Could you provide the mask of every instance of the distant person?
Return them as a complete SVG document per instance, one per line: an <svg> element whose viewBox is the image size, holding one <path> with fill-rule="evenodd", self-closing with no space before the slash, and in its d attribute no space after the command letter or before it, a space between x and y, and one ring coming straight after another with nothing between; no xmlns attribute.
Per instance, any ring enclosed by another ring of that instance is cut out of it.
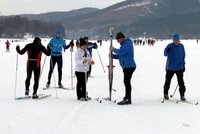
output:
<svg viewBox="0 0 200 134"><path fill-rule="evenodd" d="M164 56L167 56L166 71L165 81L164 88L164 99L169 100L168 91L170 87L171 80L174 74L176 74L179 87L180 97L181 100L184 101L186 100L185 96L185 92L186 90L183 78L183 74L185 71L185 50L183 44L180 43L180 38L179 34L174 34L172 38L173 38L173 42L167 45L167 46L164 50Z"/></svg>
<svg viewBox="0 0 200 134"><path fill-rule="evenodd" d="M84 37L84 39L86 43L87 49L89 52L92 58L92 49L97 49L98 47L99 46L95 43L89 42L88 40L90 39L88 37ZM89 67L88 76L91 77L92 66L90 65Z"/></svg>
<svg viewBox="0 0 200 134"><path fill-rule="evenodd" d="M58 69L58 86L59 88L63 88L63 86L61 82L62 80L62 68L63 64L62 53L63 48L64 50L69 48L71 45L73 48L73 42L71 41L69 45L66 45L65 41L62 37L61 39L61 34L62 34L60 29L56 29L55 33L55 37L50 40L49 45L52 51L51 52L50 67L48 75L48 80L46 84L46 88L48 88L50 86L52 73L56 63L57 63Z"/></svg>
<svg viewBox="0 0 200 134"><path fill-rule="evenodd" d="M122 101L118 102L118 105L124 105L131 104L131 92L132 88L131 85L131 81L132 75L136 68L136 66L134 58L134 47L132 41L128 38L126 38L124 34L121 32L120 32L116 34L116 39L119 44L120 42L120 49L114 48L115 47L110 48L113 52L114 53L113 56L114 59L119 59L119 62L123 70L124 76L125 94L125 96Z"/></svg>
<svg viewBox="0 0 200 134"><path fill-rule="evenodd" d="M196 41L198 45L198 38Z"/></svg>
<svg viewBox="0 0 200 134"><path fill-rule="evenodd" d="M41 43L41 39L37 37L36 36L33 42L34 43L27 44L21 51L20 48L17 44L16 50L20 55L24 54L26 51L28 55L27 70L27 77L25 83L25 95L28 96L29 94L30 79L31 79L32 72L34 72L34 78L33 93L32 97L33 99L37 99L38 97L37 92L39 84L40 66L40 62L42 53L42 51L45 55L50 56L51 51L50 47L47 47L47 50Z"/></svg>
<svg viewBox="0 0 200 134"><path fill-rule="evenodd" d="M76 89L77 99L81 101L86 101L91 99L92 98L88 97L86 89L86 85L88 77L89 66L93 64L94 64L94 62L91 58L91 56L88 50L87 51L86 43L83 38L80 38L80 42L77 41L76 43L78 47L75 53L75 74L77 78L77 82Z"/></svg>
<svg viewBox="0 0 200 134"><path fill-rule="evenodd" d="M8 39L5 43L6 45L6 52L9 52L10 50L10 43Z"/></svg>

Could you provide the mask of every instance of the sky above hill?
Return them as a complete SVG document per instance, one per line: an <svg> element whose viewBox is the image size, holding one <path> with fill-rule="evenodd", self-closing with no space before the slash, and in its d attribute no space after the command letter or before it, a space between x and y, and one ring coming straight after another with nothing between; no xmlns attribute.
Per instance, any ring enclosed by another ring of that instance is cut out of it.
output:
<svg viewBox="0 0 200 134"><path fill-rule="evenodd" d="M86 7L92 7L101 9L117 3L126 0L0 0L0 14L3 15L8 15L27 14L36 14L49 12L56 11L68 11L76 9L78 9Z"/></svg>

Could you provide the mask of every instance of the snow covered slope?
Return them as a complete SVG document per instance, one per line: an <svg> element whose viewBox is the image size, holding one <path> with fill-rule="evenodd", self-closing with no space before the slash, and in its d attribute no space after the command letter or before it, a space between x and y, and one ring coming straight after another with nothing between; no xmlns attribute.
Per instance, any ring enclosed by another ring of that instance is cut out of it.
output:
<svg viewBox="0 0 200 134"><path fill-rule="evenodd" d="M132 92L132 105L125 106L121 106L108 102L100 103L94 100L96 97L108 97L108 78L106 65L108 64L108 54L109 42L103 42L103 46L98 48L100 54L105 68L106 68L106 73L103 72L99 58L96 50L93 50L93 58L95 61L92 71L94 78L90 78L87 87L90 96L93 100L86 102L81 102L76 100L76 91L61 90L57 89L58 98L55 97L55 89L41 90L46 85L49 66L49 56L46 60L39 87L38 93L52 94L52 96L48 98L40 100L33 100L31 99L14 101L14 94L16 67L16 55L15 46L19 43L21 48L32 40L28 40L24 42L11 43L11 52L5 53L5 40L1 39L0 44L0 105L0 134L199 134L200 130L200 107L180 102L177 104L170 102L161 103L165 73L165 67L166 57L163 56L163 49L171 40L157 41L155 47L143 46L135 46L135 59L137 64L137 68L133 75L132 82L133 91ZM200 66L199 60L200 54L200 45L193 40L185 40L181 42L185 45L186 53L186 71L184 76L186 85L186 98L191 101L200 101L200 84L199 86ZM119 65L118 61L114 61L115 68L114 73L113 88L118 91L113 92L113 99L119 101L123 98L124 94L123 75L121 67ZM18 70L16 95L20 96L24 95L24 83L26 76L26 66L27 54L18 57ZM68 49L63 54L63 80L62 82L65 87L70 87L70 53ZM175 76L171 82L170 94L172 94L177 84ZM57 83L57 66L54 71L56 83ZM47 45L49 39L43 39L43 44ZM173 98L179 99L178 91ZM119 47L118 43L114 42L114 47ZM32 93L32 87L33 81L32 79L30 88ZM43 54L41 66L45 57ZM76 83L76 78L74 78L74 86ZM52 76L52 87L54 82Z"/></svg>

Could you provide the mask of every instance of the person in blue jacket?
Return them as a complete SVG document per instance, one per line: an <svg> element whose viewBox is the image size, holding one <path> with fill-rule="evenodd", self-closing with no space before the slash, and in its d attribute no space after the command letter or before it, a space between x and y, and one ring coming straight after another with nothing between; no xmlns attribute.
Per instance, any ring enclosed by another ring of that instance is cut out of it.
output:
<svg viewBox="0 0 200 134"><path fill-rule="evenodd" d="M176 74L178 82L180 95L180 99L183 101L187 100L186 99L185 96L185 92L186 90L183 78L183 74L185 70L185 50L183 44L180 43L180 38L179 34L174 34L172 38L173 38L173 43L168 44L166 48L164 50L164 56L167 56L166 68L166 72L164 88L164 99L169 99L168 92L168 91L170 87L171 80L174 74Z"/></svg>
<svg viewBox="0 0 200 134"><path fill-rule="evenodd" d="M98 47L97 43L96 42L94 43L87 41L90 39L87 37L88 36L84 37L84 40L87 44L86 43L87 49L89 52L92 58L92 49L97 49ZM89 66L88 77L91 77L92 65Z"/></svg>
<svg viewBox="0 0 200 134"><path fill-rule="evenodd" d="M118 43L120 43L120 49L119 49L112 47L110 48L113 53L114 53L113 56L114 59L119 59L119 62L123 70L124 76L125 94L125 96L122 101L118 102L118 105L122 105L131 104L131 92L132 88L131 85L131 81L132 75L136 68L136 64L134 58L134 48L133 43L130 39L125 37L125 35L121 32L120 32L116 34L116 38Z"/></svg>
<svg viewBox="0 0 200 134"><path fill-rule="evenodd" d="M57 28L55 32L56 36L50 40L49 45L51 49L51 54L50 65L50 69L48 75L48 80L46 86L48 88L50 86L52 73L56 63L57 63L58 69L58 87L62 88L63 86L61 82L62 80L62 67L63 63L62 56L62 52L63 48L64 50L69 48L70 46L73 47L73 40L68 44L70 45L66 45L65 41L62 37L61 39L61 31L62 30L58 29Z"/></svg>

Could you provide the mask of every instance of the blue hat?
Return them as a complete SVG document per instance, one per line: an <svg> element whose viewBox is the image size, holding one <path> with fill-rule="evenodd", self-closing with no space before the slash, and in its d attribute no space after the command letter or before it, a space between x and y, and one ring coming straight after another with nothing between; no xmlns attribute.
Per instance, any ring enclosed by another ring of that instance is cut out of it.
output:
<svg viewBox="0 0 200 134"><path fill-rule="evenodd" d="M60 29L56 29L55 32L55 34L61 34L61 30Z"/></svg>
<svg viewBox="0 0 200 134"><path fill-rule="evenodd" d="M179 34L174 34L172 38L174 39L172 40L180 40L180 38Z"/></svg>

